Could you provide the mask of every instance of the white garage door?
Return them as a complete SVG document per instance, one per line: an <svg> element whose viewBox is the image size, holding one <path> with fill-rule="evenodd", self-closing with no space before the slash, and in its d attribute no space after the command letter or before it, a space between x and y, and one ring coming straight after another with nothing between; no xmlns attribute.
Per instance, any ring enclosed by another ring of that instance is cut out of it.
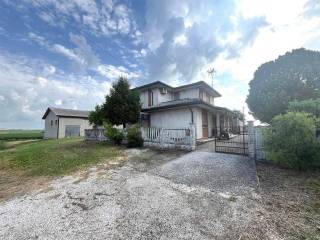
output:
<svg viewBox="0 0 320 240"><path fill-rule="evenodd" d="M65 128L65 137L79 137L80 135L80 125L67 125Z"/></svg>

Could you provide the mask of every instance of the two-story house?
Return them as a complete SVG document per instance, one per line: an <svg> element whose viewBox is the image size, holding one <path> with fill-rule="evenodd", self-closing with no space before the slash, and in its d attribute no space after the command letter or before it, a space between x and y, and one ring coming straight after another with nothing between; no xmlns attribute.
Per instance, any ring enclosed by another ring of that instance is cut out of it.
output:
<svg viewBox="0 0 320 240"><path fill-rule="evenodd" d="M139 92L142 105L141 119L144 126L171 129L179 129L189 127L191 123L195 126L197 139L214 137L215 136L220 136L222 131L235 131L240 128L234 124L240 121L234 121L234 116L233 112L226 108L215 106L215 98L221 97L220 93L203 81L196 82L191 84L184 85L177 87L173 87L159 81L158 81L135 88Z"/></svg>

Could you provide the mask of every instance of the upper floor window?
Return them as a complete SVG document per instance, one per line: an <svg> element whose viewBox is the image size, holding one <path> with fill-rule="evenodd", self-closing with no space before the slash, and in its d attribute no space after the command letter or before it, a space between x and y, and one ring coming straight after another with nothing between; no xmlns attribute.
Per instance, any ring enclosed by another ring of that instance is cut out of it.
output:
<svg viewBox="0 0 320 240"><path fill-rule="evenodd" d="M148 90L148 106L153 106L153 94L152 90Z"/></svg>
<svg viewBox="0 0 320 240"><path fill-rule="evenodd" d="M51 126L53 126L53 120L51 120Z"/></svg>
<svg viewBox="0 0 320 240"><path fill-rule="evenodd" d="M175 92L174 95L174 100L176 100L180 99L180 93L179 92Z"/></svg>
<svg viewBox="0 0 320 240"><path fill-rule="evenodd" d="M58 120L55 120L55 125L59 124L58 123Z"/></svg>

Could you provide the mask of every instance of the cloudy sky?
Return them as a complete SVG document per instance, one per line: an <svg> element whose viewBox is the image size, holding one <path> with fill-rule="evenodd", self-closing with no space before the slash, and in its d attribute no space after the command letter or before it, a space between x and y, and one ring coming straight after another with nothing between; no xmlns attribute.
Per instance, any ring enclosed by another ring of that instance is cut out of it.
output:
<svg viewBox="0 0 320 240"><path fill-rule="evenodd" d="M174 86L202 80L212 83L206 71L213 66L217 70L213 81L214 87L223 95L216 104L234 109L242 109L248 90L248 83L257 67L264 62L272 60L292 49L302 47L320 51L320 0L176 0L139 0L135 1L105 0L18 0L0 0L0 128L43 128L42 115L48 106L90 110L97 104L102 103L112 83L120 75L128 76L132 87L158 80Z"/></svg>

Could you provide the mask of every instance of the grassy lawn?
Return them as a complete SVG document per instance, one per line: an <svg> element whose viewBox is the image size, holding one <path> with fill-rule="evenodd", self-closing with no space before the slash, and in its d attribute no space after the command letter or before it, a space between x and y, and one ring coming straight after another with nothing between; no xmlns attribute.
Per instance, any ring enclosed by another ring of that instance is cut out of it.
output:
<svg viewBox="0 0 320 240"><path fill-rule="evenodd" d="M13 140L32 139L42 139L43 137L43 131L41 130L0 130L0 140Z"/></svg>
<svg viewBox="0 0 320 240"><path fill-rule="evenodd" d="M8 147L4 150L0 150L0 171L15 171L13 170L21 171L28 176L53 176L66 174L85 166L95 164L101 161L107 161L113 159L122 155L121 148L112 146L102 143L85 142L82 138L69 138L71 139L51 140L43 140L19 143L17 142ZM11 142L7 143L7 147Z"/></svg>

